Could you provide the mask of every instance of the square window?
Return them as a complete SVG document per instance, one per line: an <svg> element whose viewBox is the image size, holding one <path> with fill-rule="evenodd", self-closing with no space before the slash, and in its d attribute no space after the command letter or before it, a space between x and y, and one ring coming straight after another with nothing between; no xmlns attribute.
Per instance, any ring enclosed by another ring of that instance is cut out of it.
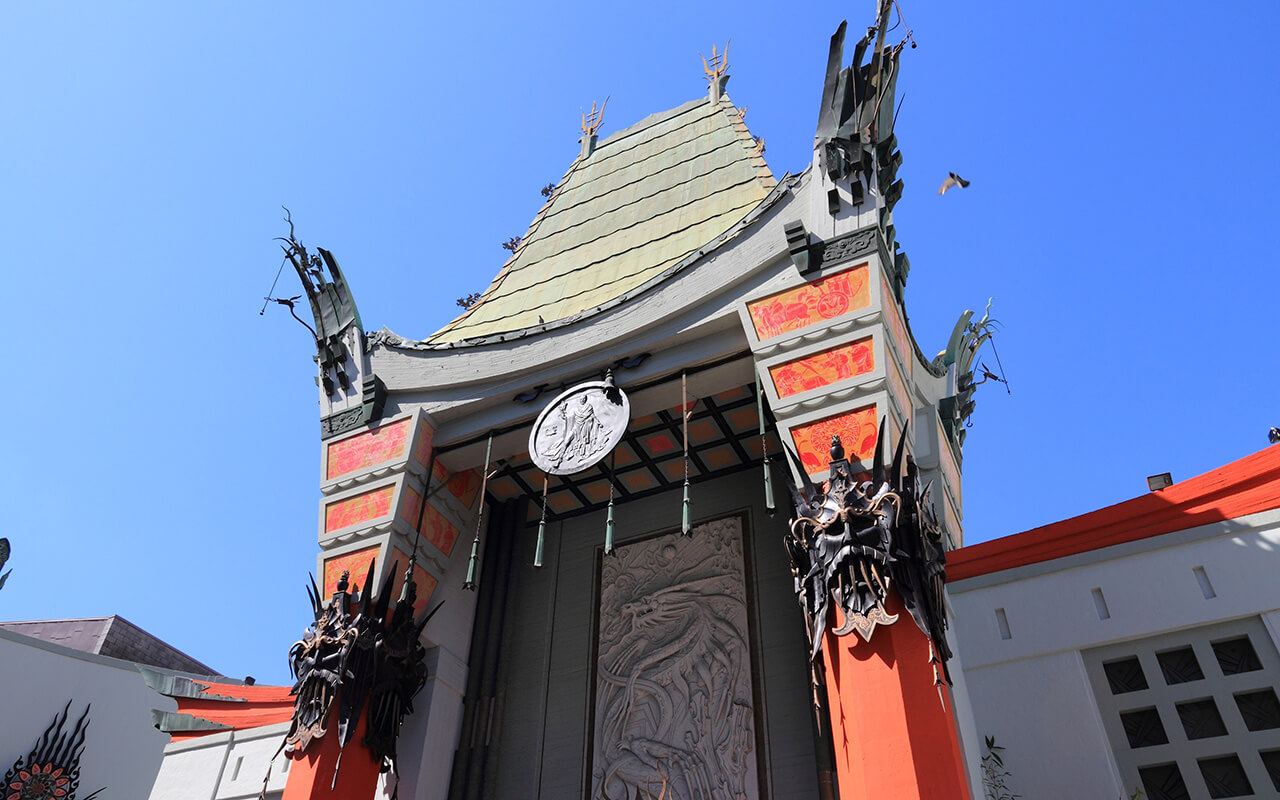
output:
<svg viewBox="0 0 1280 800"><path fill-rule="evenodd" d="M1104 671L1113 694L1120 694L1148 689L1148 685L1137 656L1102 664Z"/></svg>
<svg viewBox="0 0 1280 800"><path fill-rule="evenodd" d="M1212 643L1212 647L1221 669L1224 675L1232 675L1247 672L1261 670L1262 666L1248 636L1236 638Z"/></svg>
<svg viewBox="0 0 1280 800"><path fill-rule="evenodd" d="M1254 732L1280 728L1280 703L1273 689L1268 688L1263 690L1239 694L1235 695L1235 700L1247 728Z"/></svg>
<svg viewBox="0 0 1280 800"><path fill-rule="evenodd" d="M1280 792L1280 750L1275 750L1260 753L1261 758L1272 782L1275 789Z"/></svg>
<svg viewBox="0 0 1280 800"><path fill-rule="evenodd" d="M1205 699L1178 703L1176 707L1187 738L1191 740L1208 738L1218 736L1226 735L1227 731L1216 705L1210 697Z"/></svg>
<svg viewBox="0 0 1280 800"><path fill-rule="evenodd" d="M1157 653L1157 659L1167 685L1174 685L1203 679L1204 675L1190 646L1173 650Z"/></svg>
<svg viewBox="0 0 1280 800"><path fill-rule="evenodd" d="M1123 713L1120 716L1130 747L1134 749L1164 744L1168 744L1168 738L1156 709L1152 707Z"/></svg>
<svg viewBox="0 0 1280 800"><path fill-rule="evenodd" d="M1166 764L1139 768L1139 774L1144 788L1149 800L1190 800L1190 795L1176 764Z"/></svg>
<svg viewBox="0 0 1280 800"><path fill-rule="evenodd" d="M1232 754L1224 756L1199 760L1198 764L1211 798L1230 798L1251 795L1253 790L1237 755Z"/></svg>

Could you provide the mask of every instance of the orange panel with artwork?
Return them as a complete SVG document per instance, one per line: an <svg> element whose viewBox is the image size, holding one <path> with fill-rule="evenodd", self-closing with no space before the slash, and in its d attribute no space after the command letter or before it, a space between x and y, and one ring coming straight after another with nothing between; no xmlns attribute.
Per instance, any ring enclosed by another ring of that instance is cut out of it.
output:
<svg viewBox="0 0 1280 800"><path fill-rule="evenodd" d="M871 372L876 367L871 336L833 348L770 367L769 371L780 399L786 397L846 380Z"/></svg>
<svg viewBox="0 0 1280 800"><path fill-rule="evenodd" d="M419 562L415 564L414 575L417 591L414 607L415 616L420 616L427 608L429 601L438 582ZM395 567L395 575L390 577L392 588L392 599L398 602L404 583L404 577L410 556L396 547L394 551Z"/></svg>
<svg viewBox="0 0 1280 800"><path fill-rule="evenodd" d="M404 419L327 444L326 479L331 480L341 476L361 471L378 464L404 456L410 423L410 419Z"/></svg>
<svg viewBox="0 0 1280 800"><path fill-rule="evenodd" d="M362 590L371 564L376 560L380 548L378 544L340 555L324 559L322 592L324 600L330 597L337 591L338 582L343 571L349 571L351 586L358 585Z"/></svg>
<svg viewBox="0 0 1280 800"><path fill-rule="evenodd" d="M449 492L467 508L471 508L480 487L481 482L479 472L475 470L467 470L452 474L437 461L433 468L433 476L439 483L444 483Z"/></svg>
<svg viewBox="0 0 1280 800"><path fill-rule="evenodd" d="M428 502L422 518L419 530L424 539L439 549L446 557L450 555L458 536L458 529L451 523L436 509L432 503ZM420 493L411 487L406 487L407 495L399 516L412 527L417 523L422 500Z"/></svg>
<svg viewBox="0 0 1280 800"><path fill-rule="evenodd" d="M866 263L854 267L788 290L748 303L747 308L757 335L761 341L835 318L852 311L867 307L870 303L869 268Z"/></svg>
<svg viewBox="0 0 1280 800"><path fill-rule="evenodd" d="M326 533L334 531L384 516L389 513L396 486L391 484L327 504L324 513Z"/></svg>
<svg viewBox="0 0 1280 800"><path fill-rule="evenodd" d="M873 458L878 439L878 418L875 404L792 428L791 435L804 468L808 474L826 473L830 462L830 448L832 435L839 435L847 458L851 461L863 461Z"/></svg>
<svg viewBox="0 0 1280 800"><path fill-rule="evenodd" d="M906 371L908 378L912 375L915 358L914 345L903 320L902 314L886 282L881 279L882 312L886 325L891 332L892 340L902 363L906 365Z"/></svg>

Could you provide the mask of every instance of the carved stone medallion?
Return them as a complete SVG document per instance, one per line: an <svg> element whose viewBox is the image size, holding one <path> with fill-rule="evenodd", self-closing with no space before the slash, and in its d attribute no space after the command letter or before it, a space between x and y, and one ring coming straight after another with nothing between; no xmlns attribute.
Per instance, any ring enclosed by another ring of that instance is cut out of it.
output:
<svg viewBox="0 0 1280 800"><path fill-rule="evenodd" d="M630 416L629 400L610 378L604 381L585 382L572 387L555 398L540 414L530 435L529 452L533 463L549 475L569 475L581 472L600 462L623 438Z"/></svg>

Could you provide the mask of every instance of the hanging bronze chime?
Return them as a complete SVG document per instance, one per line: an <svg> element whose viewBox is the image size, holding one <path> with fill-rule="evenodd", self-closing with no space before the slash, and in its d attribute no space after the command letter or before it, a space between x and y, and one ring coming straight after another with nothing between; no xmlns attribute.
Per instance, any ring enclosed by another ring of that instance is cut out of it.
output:
<svg viewBox="0 0 1280 800"><path fill-rule="evenodd" d="M533 565L536 569L543 567L543 555L546 524L547 508L547 499L549 479L549 475L544 472L544 482L542 494L540 522L539 523Z"/></svg>
<svg viewBox="0 0 1280 800"><path fill-rule="evenodd" d="M691 518L691 502L690 495L688 421L691 413L689 406L687 394L687 378L686 373L682 371L681 377L682 399L681 408L683 440L684 475L682 510L682 534L689 537L692 533Z"/></svg>
<svg viewBox="0 0 1280 800"><path fill-rule="evenodd" d="M756 376L757 411L759 423L759 431L761 443L764 483L765 503L767 512L771 518L776 512L772 481L770 459L768 448L765 411L763 390L763 386L758 370Z"/></svg>
<svg viewBox="0 0 1280 800"><path fill-rule="evenodd" d="M493 436L491 431L487 439L485 460L482 476L482 483L480 491L480 500L475 533L472 544L465 581L462 588L466 590L474 590L480 540L487 489L487 482L490 476L490 464Z"/></svg>

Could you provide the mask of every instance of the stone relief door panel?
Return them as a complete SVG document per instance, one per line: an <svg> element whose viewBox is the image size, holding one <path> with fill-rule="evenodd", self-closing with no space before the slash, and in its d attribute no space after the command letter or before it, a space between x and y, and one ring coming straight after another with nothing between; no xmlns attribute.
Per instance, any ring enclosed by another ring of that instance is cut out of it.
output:
<svg viewBox="0 0 1280 800"><path fill-rule="evenodd" d="M678 531L618 546L615 556L602 557L600 568L589 795L594 800L759 800L760 766L743 544L744 518L733 516L698 525L687 538Z"/></svg>

